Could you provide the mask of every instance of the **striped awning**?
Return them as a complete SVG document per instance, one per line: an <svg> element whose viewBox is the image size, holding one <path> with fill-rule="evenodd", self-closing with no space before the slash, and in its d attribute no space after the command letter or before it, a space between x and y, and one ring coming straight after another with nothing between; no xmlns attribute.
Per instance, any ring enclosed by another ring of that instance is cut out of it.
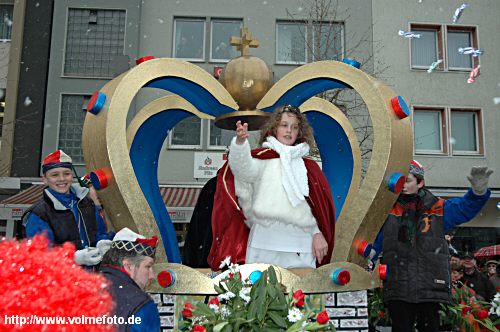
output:
<svg viewBox="0 0 500 332"><path fill-rule="evenodd" d="M167 208L176 207L194 207L202 188L179 186L160 186L160 192L163 200ZM41 184L36 184L22 191L17 194L6 199L0 202L0 204L9 205L31 205L42 198L43 192L45 185Z"/></svg>
<svg viewBox="0 0 500 332"><path fill-rule="evenodd" d="M199 196L202 188L184 187L160 187L160 191L161 195L166 207L193 207L195 206Z"/></svg>
<svg viewBox="0 0 500 332"><path fill-rule="evenodd" d="M0 204L12 204L27 205L31 205L41 199L43 194L43 190L45 186L44 184L36 184L22 191L17 194L10 197L0 202Z"/></svg>

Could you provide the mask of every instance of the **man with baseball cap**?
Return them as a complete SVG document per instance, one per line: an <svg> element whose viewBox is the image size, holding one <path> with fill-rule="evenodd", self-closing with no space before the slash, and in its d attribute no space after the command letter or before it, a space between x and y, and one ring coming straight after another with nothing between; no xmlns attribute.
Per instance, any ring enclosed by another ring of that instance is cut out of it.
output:
<svg viewBox="0 0 500 332"><path fill-rule="evenodd" d="M60 149L46 156L42 164L42 179L47 188L44 189L43 198L28 209L22 218L25 231L27 237L32 237L37 234L43 234L55 244L62 244L66 242L71 242L76 246L75 261L78 265L91 266L98 264L101 260L104 249L110 245L111 241L104 221L101 215L101 207L96 197L95 200L88 197L89 190L73 182L72 159Z"/></svg>
<svg viewBox="0 0 500 332"><path fill-rule="evenodd" d="M439 330L439 304L451 302L450 255L445 235L448 230L473 218L484 206L491 194L488 188L488 181L492 171L485 167L473 167L468 178L472 186L463 197L444 200L434 196L424 185L424 167L413 159L403 189L387 218L374 244L375 252L383 251L382 263L387 265L387 277L383 285L383 294L393 323L392 327L395 332L412 331L416 320L418 331L434 332Z"/></svg>
<svg viewBox="0 0 500 332"><path fill-rule="evenodd" d="M119 318L123 318L126 323L117 325L119 331L160 331L160 325L159 313L156 305L148 294L144 290L155 277L153 270L154 260L157 242L157 238L153 237L149 239L132 231L127 228L125 228L116 233L110 248L104 255L100 268L101 273L110 281L110 292L115 302L115 310L114 314Z"/></svg>

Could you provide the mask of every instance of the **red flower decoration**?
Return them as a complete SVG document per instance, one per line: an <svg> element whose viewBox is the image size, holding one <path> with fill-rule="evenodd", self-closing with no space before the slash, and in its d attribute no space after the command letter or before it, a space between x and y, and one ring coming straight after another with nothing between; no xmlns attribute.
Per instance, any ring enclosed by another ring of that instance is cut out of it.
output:
<svg viewBox="0 0 500 332"><path fill-rule="evenodd" d="M193 327L193 331L196 332L206 332L206 330L203 326L199 325L194 325Z"/></svg>
<svg viewBox="0 0 500 332"><path fill-rule="evenodd" d="M211 304L219 306L219 301L217 297L215 297L211 299L210 300L208 303L210 306Z"/></svg>
<svg viewBox="0 0 500 332"><path fill-rule="evenodd" d="M498 291L496 292L500 292L500 285L499 285L496 290Z"/></svg>
<svg viewBox="0 0 500 332"><path fill-rule="evenodd" d="M294 300L294 306L300 307L304 307L305 295L302 291L303 290L298 290L294 292L292 296Z"/></svg>
<svg viewBox="0 0 500 332"><path fill-rule="evenodd" d="M193 316L193 314L191 310L187 309L183 309L181 313L183 318L188 318Z"/></svg>
<svg viewBox="0 0 500 332"><path fill-rule="evenodd" d="M181 313L183 318L188 318L193 316L192 309L194 309L193 305L188 302L186 302L183 309Z"/></svg>
<svg viewBox="0 0 500 332"><path fill-rule="evenodd" d="M489 313L487 309L481 309L476 312L476 318L482 320L486 319L487 317L488 319Z"/></svg>
<svg viewBox="0 0 500 332"><path fill-rule="evenodd" d="M381 310L381 311L378 312L378 317L383 318L385 317L385 312Z"/></svg>
<svg viewBox="0 0 500 332"><path fill-rule="evenodd" d="M471 307L467 306L464 306L462 309L462 316L466 316L471 310Z"/></svg>
<svg viewBox="0 0 500 332"><path fill-rule="evenodd" d="M329 321L329 317L326 311L322 311L317 315L316 320L319 324L325 324Z"/></svg>

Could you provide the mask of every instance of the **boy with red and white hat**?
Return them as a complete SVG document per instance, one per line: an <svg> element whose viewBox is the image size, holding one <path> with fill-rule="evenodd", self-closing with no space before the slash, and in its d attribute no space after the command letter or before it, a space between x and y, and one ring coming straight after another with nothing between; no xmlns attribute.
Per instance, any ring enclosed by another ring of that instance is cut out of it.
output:
<svg viewBox="0 0 500 332"><path fill-rule="evenodd" d="M439 304L451 302L450 255L445 235L448 230L460 224L470 221L483 208L492 193L488 188L489 177L493 171L485 167L473 167L468 178L472 186L463 197L444 200L434 196L425 186L424 177L424 167L418 162L413 160L402 192L391 210L374 244L375 252L383 251L382 263L387 265L387 277L383 284L384 300L388 307L394 331L412 331L416 320L418 331L434 332L439 330Z"/></svg>
<svg viewBox="0 0 500 332"><path fill-rule="evenodd" d="M95 200L88 197L89 189L80 186L73 182L72 159L60 149L46 156L42 164L42 180L47 187L44 191L42 199L29 208L23 217L23 223L27 237L32 237L37 234L45 234L54 244L62 244L66 242L71 242L76 246L75 259L76 263L80 265L92 266L97 264L101 261L103 248L108 247L111 243L104 220L101 216L101 207L96 197Z"/></svg>

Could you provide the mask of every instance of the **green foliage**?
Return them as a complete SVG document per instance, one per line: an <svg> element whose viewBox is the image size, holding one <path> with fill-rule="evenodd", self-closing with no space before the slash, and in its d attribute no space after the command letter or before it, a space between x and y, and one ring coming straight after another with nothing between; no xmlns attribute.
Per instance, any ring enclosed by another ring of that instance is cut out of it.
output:
<svg viewBox="0 0 500 332"><path fill-rule="evenodd" d="M308 331L336 331L330 321L321 324L316 321L317 313L310 310L304 302L302 291L302 301L298 301L298 294L285 294L284 287L279 281L276 272L272 266L262 273L260 279L253 284L248 279L243 281L236 265L231 264L229 272L215 288L218 294L218 298L212 298L209 303L196 305L192 311L192 317L185 317L179 325L181 329L189 331L227 332L238 331L285 331L289 332Z"/></svg>
<svg viewBox="0 0 500 332"><path fill-rule="evenodd" d="M368 291L368 303L369 321L372 326L390 326L391 322L388 310L383 301L382 288L378 287Z"/></svg>

